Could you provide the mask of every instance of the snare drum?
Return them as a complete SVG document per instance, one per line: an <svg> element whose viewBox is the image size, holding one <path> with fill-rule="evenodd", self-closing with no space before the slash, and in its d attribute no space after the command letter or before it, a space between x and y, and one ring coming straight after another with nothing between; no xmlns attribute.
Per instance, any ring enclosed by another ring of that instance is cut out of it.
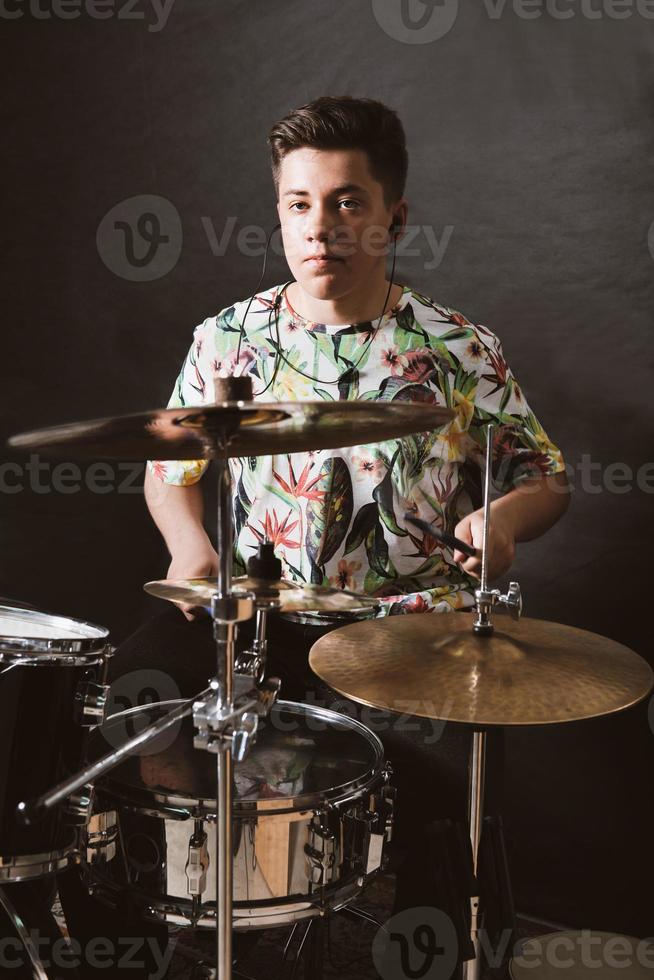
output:
<svg viewBox="0 0 654 980"><path fill-rule="evenodd" d="M103 628L79 621L23 608L0 605L0 826L0 881L19 881L40 877L63 869L76 857L79 832L75 825L88 819L84 797L62 804L33 826L22 826L17 819L17 803L38 797L81 766L89 728L102 720L106 689L102 683L107 651L108 632Z"/></svg>
<svg viewBox="0 0 654 980"><path fill-rule="evenodd" d="M257 740L246 759L234 767L234 929L247 929L283 925L346 905L363 889L368 878L381 868L392 825L393 794L380 740L362 724L330 710L280 700L260 723ZM146 914L159 913L169 922L215 928L215 814L216 760L213 754L193 748L193 721L187 717L173 737L169 732L115 769L96 787L96 811L89 824L86 874L96 896L113 905L125 889ZM160 703L114 715L93 735L92 754L100 755L181 702Z"/></svg>

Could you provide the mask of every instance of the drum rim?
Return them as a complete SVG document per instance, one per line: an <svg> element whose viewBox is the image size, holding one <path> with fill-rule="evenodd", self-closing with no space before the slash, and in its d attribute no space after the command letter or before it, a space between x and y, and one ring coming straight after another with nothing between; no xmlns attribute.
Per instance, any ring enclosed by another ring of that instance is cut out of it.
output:
<svg viewBox="0 0 654 980"><path fill-rule="evenodd" d="M293 796L264 799L233 798L233 816L242 817L252 817L301 811L320 810L335 803L344 802L369 790L383 777L386 765L384 747L378 736L362 723L348 715L315 705L281 699L275 702L274 708L291 709L303 709L304 713L321 716L327 721L334 719L345 724L351 733L355 731L363 737L373 752L373 763L360 776L329 788ZM123 803L131 803L151 812L156 811L165 819L167 806L174 812L169 815L173 819L180 819L179 809L187 809L190 817L200 813L204 817L216 814L216 799L185 796L171 789L149 789L145 787L136 787L113 780L110 773L107 779L98 781L97 788L102 795L110 799L113 795ZM184 699L174 699L135 707L109 715L106 721L163 705L175 706L184 703Z"/></svg>
<svg viewBox="0 0 654 980"><path fill-rule="evenodd" d="M54 622L63 632L68 626L73 636L56 638L21 636L3 636L0 621L0 663L14 662L25 664L57 663L61 665L90 664L99 662L108 643L109 629L86 621L53 613L0 604L0 617L4 614L10 614L12 619L23 620L28 627L30 621L45 625L49 622Z"/></svg>
<svg viewBox="0 0 654 980"><path fill-rule="evenodd" d="M33 853L0 855L0 883L14 881L25 881L46 876L62 870L77 860L79 853L76 833L71 828L70 843L56 850Z"/></svg>
<svg viewBox="0 0 654 980"><path fill-rule="evenodd" d="M322 915L326 907L334 911L349 903L362 892L366 881L370 881L378 874L377 870L363 875L363 883L359 873L347 873L341 878L329 883L313 895L302 893L294 893L267 899L249 900L233 900L233 928L269 928L273 926L290 924L299 919ZM191 897L174 895L167 892L158 894L139 887L129 887L130 894L141 907L162 912L166 920L172 924L188 924L191 916L185 914L183 909L193 910ZM127 886L118 883L97 865L82 860L83 872L90 873L90 879L99 890L105 889L114 894L127 890ZM215 928L216 903L214 899L202 903L202 920L212 919L211 928Z"/></svg>

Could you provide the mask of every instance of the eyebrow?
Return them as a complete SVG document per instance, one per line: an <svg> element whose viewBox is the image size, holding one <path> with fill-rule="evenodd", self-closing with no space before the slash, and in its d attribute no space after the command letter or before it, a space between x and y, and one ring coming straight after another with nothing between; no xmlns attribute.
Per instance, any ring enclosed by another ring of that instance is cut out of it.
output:
<svg viewBox="0 0 654 980"><path fill-rule="evenodd" d="M349 183L336 188L331 192L333 195L337 195L345 193L360 193L367 194L367 190L363 187L353 183ZM283 196L309 196L310 192L305 190L297 189L292 189L285 192Z"/></svg>

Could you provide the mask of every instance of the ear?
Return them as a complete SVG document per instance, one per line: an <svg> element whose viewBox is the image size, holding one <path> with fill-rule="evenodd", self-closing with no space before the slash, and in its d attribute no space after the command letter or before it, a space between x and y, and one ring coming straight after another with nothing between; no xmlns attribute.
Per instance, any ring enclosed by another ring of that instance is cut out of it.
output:
<svg viewBox="0 0 654 980"><path fill-rule="evenodd" d="M408 210L408 203L406 198L402 198L392 207L392 220L395 225L395 230L394 235L396 241L403 236L407 224Z"/></svg>

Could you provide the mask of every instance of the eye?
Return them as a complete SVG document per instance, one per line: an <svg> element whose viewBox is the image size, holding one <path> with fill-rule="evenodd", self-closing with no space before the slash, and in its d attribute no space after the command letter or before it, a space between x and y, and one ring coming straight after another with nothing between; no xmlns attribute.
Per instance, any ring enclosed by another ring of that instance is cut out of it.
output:
<svg viewBox="0 0 654 980"><path fill-rule="evenodd" d="M307 202L300 201L294 202L289 205L289 210L297 210L301 209L303 210L309 206L305 203Z"/></svg>
<svg viewBox="0 0 654 980"><path fill-rule="evenodd" d="M343 209L348 210L356 210L359 206L359 202L355 200L351 199L344 199L339 202L339 206L348 205Z"/></svg>

